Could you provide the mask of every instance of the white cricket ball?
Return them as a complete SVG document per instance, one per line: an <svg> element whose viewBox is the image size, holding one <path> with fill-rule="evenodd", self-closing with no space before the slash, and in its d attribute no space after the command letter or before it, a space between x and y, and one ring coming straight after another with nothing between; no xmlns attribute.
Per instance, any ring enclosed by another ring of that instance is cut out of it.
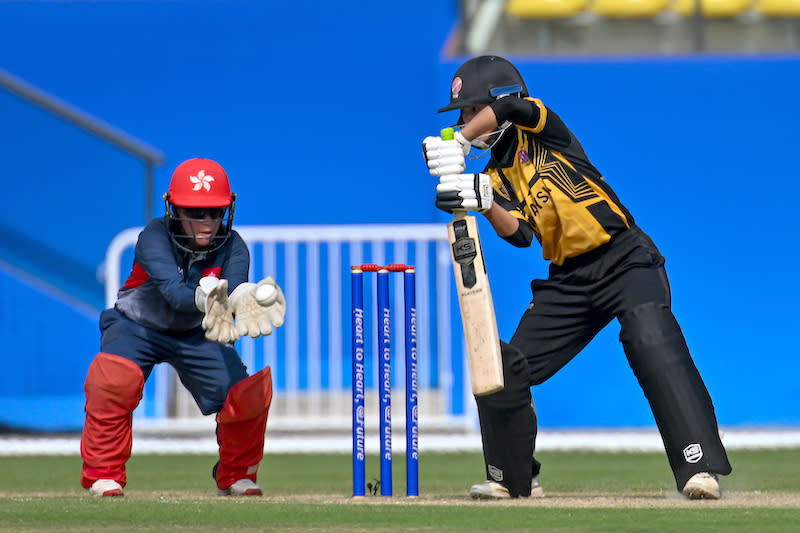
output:
<svg viewBox="0 0 800 533"><path fill-rule="evenodd" d="M260 286L256 289L255 296L256 301L261 305L271 305L277 299L278 293L275 287L271 285L266 284Z"/></svg>

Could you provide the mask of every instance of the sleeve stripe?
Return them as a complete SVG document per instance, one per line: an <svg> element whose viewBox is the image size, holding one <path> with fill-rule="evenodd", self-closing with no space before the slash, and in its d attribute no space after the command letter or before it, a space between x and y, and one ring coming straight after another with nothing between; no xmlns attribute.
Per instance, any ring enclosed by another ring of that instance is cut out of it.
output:
<svg viewBox="0 0 800 533"><path fill-rule="evenodd" d="M540 99L530 98L525 98L535 104L536 104L540 111L539 120L535 127L531 128L523 126L517 124L516 126L520 129L532 132L533 133L540 133L544 128L546 124L547 118L547 109L542 103Z"/></svg>

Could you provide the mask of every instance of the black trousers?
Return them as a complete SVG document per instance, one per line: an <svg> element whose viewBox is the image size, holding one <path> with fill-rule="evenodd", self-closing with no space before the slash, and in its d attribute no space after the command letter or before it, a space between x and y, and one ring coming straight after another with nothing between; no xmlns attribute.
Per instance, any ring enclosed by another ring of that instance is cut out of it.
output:
<svg viewBox="0 0 800 533"><path fill-rule="evenodd" d="M535 280L531 283L533 298L509 343L523 353L527 361L531 386L543 383L576 356L612 319L617 318L621 326L620 337L627 359L647 398L659 429L679 491L694 473L705 471L727 474L732 470L720 439L713 404L703 381L693 362L682 333L671 311L671 296L662 256L650 238L635 226L599 249L569 260L563 266L551 265L548 280Z"/></svg>

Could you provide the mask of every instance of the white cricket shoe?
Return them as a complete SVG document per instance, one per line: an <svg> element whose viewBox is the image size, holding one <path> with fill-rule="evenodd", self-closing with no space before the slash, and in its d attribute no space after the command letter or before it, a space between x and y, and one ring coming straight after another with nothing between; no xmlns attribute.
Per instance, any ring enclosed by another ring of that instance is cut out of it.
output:
<svg viewBox="0 0 800 533"><path fill-rule="evenodd" d="M99 479L93 483L89 490L90 494L94 497L107 497L124 496L123 488L117 481L110 479Z"/></svg>
<svg viewBox="0 0 800 533"><path fill-rule="evenodd" d="M539 479L538 475L532 478L531 487L531 493L530 498L543 498L545 495Z"/></svg>
<svg viewBox="0 0 800 533"><path fill-rule="evenodd" d="M472 486L469 492L473 499L497 500L504 499L511 499L508 489L495 481L488 480ZM535 498L541 498L545 496L538 475L531 480L531 493L530 497Z"/></svg>
<svg viewBox="0 0 800 533"><path fill-rule="evenodd" d="M227 489L218 489L218 495L229 496L260 496L263 494L260 486L248 478L244 478L235 482Z"/></svg>
<svg viewBox="0 0 800 533"><path fill-rule="evenodd" d="M488 480L481 483L473 485L470 489L469 494L474 499L493 499L497 500L502 499L510 499L511 497L509 492L505 487L494 481Z"/></svg>
<svg viewBox="0 0 800 533"><path fill-rule="evenodd" d="M687 482L682 491L683 495L692 500L705 499L720 499L720 487L717 473L701 472L692 476Z"/></svg>

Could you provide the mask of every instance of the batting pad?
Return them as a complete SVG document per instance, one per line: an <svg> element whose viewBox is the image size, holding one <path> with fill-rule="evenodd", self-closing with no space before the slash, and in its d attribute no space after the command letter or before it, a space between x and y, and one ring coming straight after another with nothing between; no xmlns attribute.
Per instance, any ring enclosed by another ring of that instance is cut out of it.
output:
<svg viewBox="0 0 800 533"><path fill-rule="evenodd" d="M266 367L259 372L240 381L231 388L222 409L216 417L220 460L216 473L217 488L228 489L234 482L246 478L256 482L258 466L263 456L266 425L272 398L272 383L270 367Z"/></svg>
<svg viewBox="0 0 800 533"><path fill-rule="evenodd" d="M100 352L90 365L84 386L86 398L85 410L86 414L81 441L81 454L83 461L81 483L84 488L89 488L96 479L113 479L124 487L126 483L125 464L130 457L132 445L132 413L141 399L144 385L144 376L138 365L120 356Z"/></svg>

